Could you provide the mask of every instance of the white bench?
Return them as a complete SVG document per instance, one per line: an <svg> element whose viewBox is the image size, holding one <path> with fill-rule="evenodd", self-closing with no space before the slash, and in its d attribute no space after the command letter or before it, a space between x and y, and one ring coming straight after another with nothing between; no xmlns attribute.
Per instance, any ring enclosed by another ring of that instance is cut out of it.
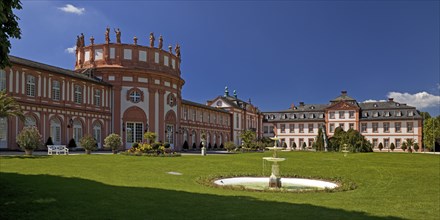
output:
<svg viewBox="0 0 440 220"><path fill-rule="evenodd" d="M69 149L64 145L47 145L48 151L48 155L53 155L54 151L56 155L59 155L61 153L65 155L68 155L69 153Z"/></svg>

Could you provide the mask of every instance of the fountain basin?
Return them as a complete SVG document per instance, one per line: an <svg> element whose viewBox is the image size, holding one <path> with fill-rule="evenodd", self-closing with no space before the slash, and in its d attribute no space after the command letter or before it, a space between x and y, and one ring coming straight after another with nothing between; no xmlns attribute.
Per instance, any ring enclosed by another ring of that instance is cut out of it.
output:
<svg viewBox="0 0 440 220"><path fill-rule="evenodd" d="M274 162L278 162L286 160L285 158L281 158L269 157L263 157L264 160Z"/></svg>
<svg viewBox="0 0 440 220"><path fill-rule="evenodd" d="M335 183L319 180L308 179L298 178L281 178L282 186L279 190L294 191L309 191L318 190L333 189L339 186ZM244 187L245 189L258 190L275 190L279 188L268 188L269 177L236 177L234 178L230 178L220 179L213 182L217 185L224 186L235 186Z"/></svg>

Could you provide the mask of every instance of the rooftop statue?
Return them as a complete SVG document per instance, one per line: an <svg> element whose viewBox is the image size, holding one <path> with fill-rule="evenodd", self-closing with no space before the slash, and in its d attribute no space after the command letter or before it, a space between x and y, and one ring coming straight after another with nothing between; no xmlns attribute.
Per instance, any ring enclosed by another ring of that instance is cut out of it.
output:
<svg viewBox="0 0 440 220"><path fill-rule="evenodd" d="M163 39L162 35L160 35L159 40L158 49L162 49L163 45Z"/></svg>
<svg viewBox="0 0 440 220"><path fill-rule="evenodd" d="M172 53L172 46L170 45L168 46L169 52L171 55Z"/></svg>
<svg viewBox="0 0 440 220"><path fill-rule="evenodd" d="M135 36L134 35L133 42L134 40L134 45L137 45L137 40L139 39Z"/></svg>
<svg viewBox="0 0 440 220"><path fill-rule="evenodd" d="M94 37L92 36L91 35L90 40L91 45L95 44L94 43Z"/></svg>
<svg viewBox="0 0 440 220"><path fill-rule="evenodd" d="M110 41L110 35L109 37L110 28L108 27L106 28L105 37L105 42L108 44Z"/></svg>
<svg viewBox="0 0 440 220"><path fill-rule="evenodd" d="M76 48L79 49L81 46L81 41L79 36L77 36L76 44Z"/></svg>
<svg viewBox="0 0 440 220"><path fill-rule="evenodd" d="M121 32L119 28L115 29L114 30L116 34L116 43L121 43Z"/></svg>
<svg viewBox="0 0 440 220"><path fill-rule="evenodd" d="M150 38L150 47L153 48L154 46L155 39L154 34L152 31L150 34L149 40Z"/></svg>
<svg viewBox="0 0 440 220"><path fill-rule="evenodd" d="M175 51L176 52L176 56L180 58L181 54L180 53L180 45L178 44L176 44Z"/></svg>
<svg viewBox="0 0 440 220"><path fill-rule="evenodd" d="M85 46L84 35L85 34L81 33L80 38L80 47L84 47Z"/></svg>

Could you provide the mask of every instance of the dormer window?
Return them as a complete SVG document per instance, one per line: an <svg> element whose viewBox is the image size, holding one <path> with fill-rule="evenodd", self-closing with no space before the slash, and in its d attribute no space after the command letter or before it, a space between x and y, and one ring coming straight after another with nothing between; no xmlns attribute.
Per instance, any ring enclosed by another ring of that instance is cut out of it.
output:
<svg viewBox="0 0 440 220"><path fill-rule="evenodd" d="M315 114L310 114L309 118L313 118L311 119L315 118Z"/></svg>
<svg viewBox="0 0 440 220"><path fill-rule="evenodd" d="M275 115L271 114L273 115L270 116L273 121L275 119Z"/></svg>
<svg viewBox="0 0 440 220"><path fill-rule="evenodd" d="M283 119L287 119L288 118L287 114L284 114L283 117Z"/></svg>
<svg viewBox="0 0 440 220"><path fill-rule="evenodd" d="M414 116L414 112L413 111L409 111L408 114L408 116Z"/></svg>
<svg viewBox="0 0 440 220"><path fill-rule="evenodd" d="M292 114L291 119L296 119L297 118L296 114Z"/></svg>
<svg viewBox="0 0 440 220"><path fill-rule="evenodd" d="M378 105L376 104L374 104L373 107L378 107Z"/></svg>
<svg viewBox="0 0 440 220"><path fill-rule="evenodd" d="M390 117L391 116L390 112L386 112L385 115L386 117Z"/></svg>
<svg viewBox="0 0 440 220"><path fill-rule="evenodd" d="M396 116L401 117L402 116L402 112L400 111L398 111L396 115Z"/></svg>
<svg viewBox="0 0 440 220"><path fill-rule="evenodd" d="M397 103L394 105L399 106L400 106L400 103Z"/></svg>
<svg viewBox="0 0 440 220"><path fill-rule="evenodd" d="M319 117L320 118L324 118L324 114L320 114Z"/></svg>
<svg viewBox="0 0 440 220"><path fill-rule="evenodd" d="M315 107L313 106L311 106L310 109L315 109Z"/></svg>
<svg viewBox="0 0 440 220"><path fill-rule="evenodd" d="M368 112L365 112L364 115L364 117L368 117L369 116Z"/></svg>
<svg viewBox="0 0 440 220"><path fill-rule="evenodd" d="M379 112L374 112L373 115L373 117L379 117L380 113L379 115Z"/></svg>

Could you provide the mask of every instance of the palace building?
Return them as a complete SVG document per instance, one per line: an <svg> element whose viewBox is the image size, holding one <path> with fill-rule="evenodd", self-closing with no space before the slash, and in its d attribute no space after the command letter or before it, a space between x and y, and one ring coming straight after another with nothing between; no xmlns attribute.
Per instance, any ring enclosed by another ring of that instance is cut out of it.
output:
<svg viewBox="0 0 440 220"><path fill-rule="evenodd" d="M422 137L422 119L418 111L413 107L395 102L391 99L387 102L359 103L344 92L327 104L306 104L302 103L287 110L272 112L261 112L250 100L244 101L239 98L235 90L231 96L225 87L224 95L208 100L206 104L196 103L182 98L181 91L185 83L181 76L180 66L181 60L179 44L164 51L162 35L156 48L154 33L150 34L149 46L138 45L138 39L134 36L132 44L121 43L119 28L116 32L116 42L110 42L109 27L105 34L105 43L96 45L92 36L89 45L85 45L83 34L77 37L76 61L74 70L69 70L9 55L12 66L0 71L0 88L16 99L23 109L25 116L24 122L14 118L0 118L0 149L17 150L16 135L26 126L37 126L45 142L50 136L54 143L67 145L72 138L80 148L79 141L86 134L92 135L98 141L98 147L102 149L104 137L112 133L120 134L123 140L123 149L129 149L133 143L145 141L143 135L146 131L157 132L157 141L169 143L174 150L181 150L185 142L191 147L199 148L202 134L206 135L206 144L212 148L220 147L226 142L231 141L238 145L241 145L240 134L246 130L254 130L259 138L274 135L273 130L289 148L295 142L299 147L305 142L308 147L312 145L320 127L324 128L328 137L331 137L336 127L359 130L375 146L382 142L386 148L393 142L398 148L404 140L412 138L421 145Z"/></svg>
<svg viewBox="0 0 440 220"><path fill-rule="evenodd" d="M342 91L340 96L332 100L327 104L306 104L300 101L299 106L291 106L291 108L286 110L273 112L264 112L263 135L267 137L272 136L276 133L282 143L284 141L289 149L295 142L296 146L303 146L304 142L308 148L312 146L318 133L319 128L324 129L326 136L330 138L332 137L336 128L340 126L343 130L354 129L358 131L377 148L381 142L386 150L393 142L398 150L405 139L414 139L421 147L422 141L422 118L416 108L396 102L391 98L384 102L359 103L354 99L347 95L347 91Z"/></svg>
<svg viewBox="0 0 440 220"><path fill-rule="evenodd" d="M74 139L78 148L80 139L88 133L97 140L99 148L103 147L103 139L112 132L122 135L124 149L130 148L133 143L144 141L143 135L147 130L158 134L157 141L167 142L176 150L181 150L183 143L199 148L202 133L206 134L207 146L220 147L224 142L233 141L239 145L239 131L250 128L261 131L262 114L251 104L238 99L236 95L233 97L225 96L225 106L201 104L182 99L181 91L185 81L181 78L180 63L180 46L176 45L173 52L171 45L167 51L162 49L164 40L161 35L156 48L154 34L150 33L150 46L138 45L136 36L131 44L120 43L120 30L116 30L116 43L110 43L109 28L107 28L104 44L95 44L93 36L90 40L90 44L85 46L83 34L77 37L76 62L74 70L68 70L13 56L9 56L12 66L0 71L0 90L6 90L8 94L14 97L21 106L26 116L25 123L15 118L0 118L0 149L19 149L15 142L17 134L26 126L37 126L45 142L50 136L54 143L67 145L70 140Z"/></svg>

